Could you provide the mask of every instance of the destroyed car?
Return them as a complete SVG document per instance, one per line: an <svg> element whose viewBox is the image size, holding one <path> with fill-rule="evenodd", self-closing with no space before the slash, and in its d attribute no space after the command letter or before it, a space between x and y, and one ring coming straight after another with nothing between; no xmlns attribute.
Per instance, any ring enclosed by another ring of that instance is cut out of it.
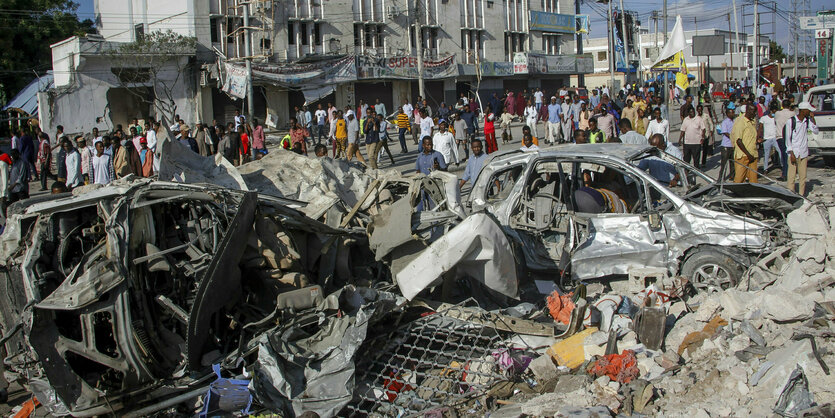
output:
<svg viewBox="0 0 835 418"><path fill-rule="evenodd" d="M232 369L257 352L257 336L276 325L279 309L309 307L322 298L322 289L313 282L342 284L355 280L370 280L381 274L372 258L364 234L333 228L309 218L297 210L301 202L203 184L193 185L145 180L119 181L108 186L12 205L5 232L0 237L0 278L6 299L0 306L7 366L53 415L89 416L139 410L146 415L203 393L214 378L213 364ZM285 298L291 292L306 292L300 298Z"/></svg>
<svg viewBox="0 0 835 418"><path fill-rule="evenodd" d="M526 268L533 271L559 271L565 279L582 280L627 274L635 268L661 269L672 275L683 274L698 290L712 286L725 288L736 283L751 260L791 238L786 223L787 215L804 204L805 199L782 188L758 184L723 184L691 166L653 147L621 144L568 144L531 153L513 151L494 154L484 163L465 205L471 213L486 210L496 217L512 240L515 253L521 253ZM598 210L586 209L589 198L596 198Z"/></svg>

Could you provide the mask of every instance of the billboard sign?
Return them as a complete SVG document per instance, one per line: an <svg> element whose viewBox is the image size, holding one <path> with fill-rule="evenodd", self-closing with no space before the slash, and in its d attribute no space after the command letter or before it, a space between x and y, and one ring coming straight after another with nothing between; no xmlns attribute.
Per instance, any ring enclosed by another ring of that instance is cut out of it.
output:
<svg viewBox="0 0 835 418"><path fill-rule="evenodd" d="M572 14L563 14L535 11L530 11L530 26L529 30L548 32L574 34L577 30L577 25L576 16Z"/></svg>
<svg viewBox="0 0 835 418"><path fill-rule="evenodd" d="M722 35L703 35L699 36L692 36L692 51L693 56L700 56L723 55L726 53L725 46L725 37Z"/></svg>

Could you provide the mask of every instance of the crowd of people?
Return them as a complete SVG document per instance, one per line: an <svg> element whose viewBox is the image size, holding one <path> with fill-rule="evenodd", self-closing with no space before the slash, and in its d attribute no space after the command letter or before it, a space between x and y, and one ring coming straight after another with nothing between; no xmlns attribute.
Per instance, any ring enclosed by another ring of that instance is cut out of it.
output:
<svg viewBox="0 0 835 418"><path fill-rule="evenodd" d="M538 151L541 137L545 144L574 143L619 143L653 145L699 168L704 168L709 156L720 153L720 176L738 182L757 182L757 172L767 173L779 166L780 178L791 190L798 179L798 192L804 195L808 157L807 132L817 132L811 104L798 102L794 80L784 78L781 83L752 86L746 81L726 83L720 114L715 114L714 83L704 84L685 96L678 109L681 122L679 134L672 133L669 115L660 86L653 82L627 85L612 95L608 88L559 88L549 94L539 88L493 95L484 102L463 93L451 107L442 102L435 110L420 96L413 104L406 100L390 114L381 100L338 109L332 103L318 104L312 113L307 106L296 106L287 133L280 141L281 147L306 156L309 146L318 158L330 155L334 158L356 159L371 168L378 169L380 159L388 155L392 165L396 164L388 144L396 135L402 153L409 153L408 136L419 149L414 171L425 173L467 161L461 185L473 179L487 155L498 150L497 128L504 144L514 141L510 124L523 122L520 150ZM141 124L135 118L125 131L121 125L104 134L94 127L89 134L68 137L59 125L53 138L38 129L13 131L10 153L0 155L0 196L5 204L29 197L29 180L38 179L44 191L50 178L54 179L53 192L69 191L83 184L106 184L124 176L150 177L159 169L158 139L163 131L160 122L150 119ZM190 128L177 114L169 129L179 143L201 156L221 155L236 166L268 154L264 126L236 112L234 120L224 125L215 119L210 126L201 122ZM680 89L670 87L671 96ZM365 157L359 150L365 144ZM759 158L760 143L763 157Z"/></svg>

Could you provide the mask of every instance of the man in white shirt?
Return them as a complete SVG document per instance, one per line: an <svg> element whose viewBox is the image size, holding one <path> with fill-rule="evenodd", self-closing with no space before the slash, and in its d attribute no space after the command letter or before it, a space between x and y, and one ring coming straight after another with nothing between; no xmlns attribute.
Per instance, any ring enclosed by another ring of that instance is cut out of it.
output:
<svg viewBox="0 0 835 418"><path fill-rule="evenodd" d="M759 120L763 134L763 143L764 159L763 172L767 174L769 170L771 150L776 150L777 158L782 165L782 161L779 147L777 141L777 127L775 118L772 114L776 109L776 102L774 105L770 106L766 109L765 113Z"/></svg>
<svg viewBox="0 0 835 418"><path fill-rule="evenodd" d="M778 180L785 181L786 179L788 167L788 159L785 142L784 133L784 128L786 124L795 114L795 112L792 108L791 101L785 98L782 102L782 108L774 114L777 130L777 143L781 154L782 172L782 177Z"/></svg>
<svg viewBox="0 0 835 418"><path fill-rule="evenodd" d="M538 115L538 113L543 104L544 93L539 89L541 88L536 88L536 92L534 94L536 111Z"/></svg>
<svg viewBox="0 0 835 418"><path fill-rule="evenodd" d="M326 126L326 122L328 119L326 111L323 108L321 103L320 103L315 113L316 125L315 124L316 132L316 143L320 145L322 137L326 136L325 128Z"/></svg>
<svg viewBox="0 0 835 418"><path fill-rule="evenodd" d="M649 123L647 128L646 135L647 138L651 138L655 134L660 134L664 137L667 142L669 142L669 125L668 121L662 118L660 108L656 107L653 111L653 118Z"/></svg>
<svg viewBox="0 0 835 418"><path fill-rule="evenodd" d="M110 156L104 153L104 145L102 141L95 142L96 155L93 156L92 161L92 179L94 183L104 185L109 184L112 180L112 168Z"/></svg>
<svg viewBox="0 0 835 418"><path fill-rule="evenodd" d="M420 109L419 113L420 119L419 123L420 127L420 136L421 140L427 136L432 137L434 125L432 119L428 117L425 109Z"/></svg>
<svg viewBox="0 0 835 418"><path fill-rule="evenodd" d="M573 137L572 132L574 125L573 114L571 111L571 107L573 102L571 96L566 96L563 100L561 107L561 115L562 119L561 123L562 137L567 141Z"/></svg>
<svg viewBox="0 0 835 418"><path fill-rule="evenodd" d="M626 118L624 118L619 121L620 132L621 131L620 139L623 144L648 145L647 138L632 129L632 124L630 120Z"/></svg>
<svg viewBox="0 0 835 418"><path fill-rule="evenodd" d="M72 146L71 142L67 140L62 142L62 146L64 149L66 154L65 161L67 173L66 186L70 189L79 186L83 184L83 179L81 167L81 157L78 151Z"/></svg>
<svg viewBox="0 0 835 418"><path fill-rule="evenodd" d="M811 113L816 109L808 102L803 102L798 106L799 114L787 122L786 137L786 146L789 162L788 166L787 187L794 192L795 175L799 177L799 181L798 193L805 197L806 177L806 169L809 156L808 141L807 135L808 131L818 134L819 130Z"/></svg>
<svg viewBox="0 0 835 418"><path fill-rule="evenodd" d="M368 116L367 115L368 104L364 103L364 101L363 100L359 100L358 110L360 117L360 119L364 119Z"/></svg>
<svg viewBox="0 0 835 418"><path fill-rule="evenodd" d="M388 116L387 109L386 110L385 104L381 103L379 98L376 99L375 100L376 104L375 102L374 108L377 114L382 115L384 119Z"/></svg>
<svg viewBox="0 0 835 418"><path fill-rule="evenodd" d="M433 135L433 146L434 150L442 154L448 167L451 163L459 164L459 155L458 148L453 135L451 132L447 131L448 125L446 121L439 122L439 131Z"/></svg>
<svg viewBox="0 0 835 418"><path fill-rule="evenodd" d="M361 155L358 144L358 140L360 128L359 123L352 112L347 117L347 135L348 141L347 156L347 160L351 161L355 155L361 163L365 164L365 158Z"/></svg>

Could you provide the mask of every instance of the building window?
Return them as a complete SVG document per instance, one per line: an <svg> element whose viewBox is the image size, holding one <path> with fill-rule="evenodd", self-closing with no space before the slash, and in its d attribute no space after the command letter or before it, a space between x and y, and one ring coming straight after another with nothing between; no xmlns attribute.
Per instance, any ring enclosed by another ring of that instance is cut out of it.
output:
<svg viewBox="0 0 835 418"><path fill-rule="evenodd" d="M467 64L474 64L477 58L482 60L483 56L484 38L481 30L462 30L462 46L464 49L464 59Z"/></svg>
<svg viewBox="0 0 835 418"><path fill-rule="evenodd" d="M354 27L354 46L358 47L363 45L362 44L362 28L363 28L362 24L355 24Z"/></svg>
<svg viewBox="0 0 835 418"><path fill-rule="evenodd" d="M261 41L261 46L262 50L269 50L271 46L271 40L267 38L262 38Z"/></svg>
<svg viewBox="0 0 835 418"><path fill-rule="evenodd" d="M137 41L141 40L143 38L144 34L144 25L142 24L137 24L134 29L135 39Z"/></svg>
<svg viewBox="0 0 835 418"><path fill-rule="evenodd" d="M523 52L527 49L525 48L526 43L527 35L523 33L515 33L509 32L505 34L505 50L506 56L508 60L512 60L514 53L519 52Z"/></svg>
<svg viewBox="0 0 835 418"><path fill-rule="evenodd" d="M302 45L306 46L309 45L309 38L307 28L307 23L302 23L300 24L300 28L299 30L302 41Z"/></svg>
<svg viewBox="0 0 835 418"><path fill-rule="evenodd" d="M558 35L551 34L547 34L543 33L542 40L542 49L546 54L555 55L559 53L558 46L558 39L559 41Z"/></svg>
<svg viewBox="0 0 835 418"><path fill-rule="evenodd" d="M296 44L296 40L295 25L292 21L288 21L287 27L288 39L288 44L290 45L294 45Z"/></svg>
<svg viewBox="0 0 835 418"><path fill-rule="evenodd" d="M601 51L597 53L597 60L601 62L607 60L607 51Z"/></svg>
<svg viewBox="0 0 835 418"><path fill-rule="evenodd" d="M314 23L313 29L314 41L314 45L319 46L323 45L322 44L321 31L321 27L320 23Z"/></svg>
<svg viewBox="0 0 835 418"><path fill-rule="evenodd" d="M220 26L219 18L215 17L214 18L210 18L210 31L211 41L212 43L216 43L220 42L219 37L219 24Z"/></svg>

